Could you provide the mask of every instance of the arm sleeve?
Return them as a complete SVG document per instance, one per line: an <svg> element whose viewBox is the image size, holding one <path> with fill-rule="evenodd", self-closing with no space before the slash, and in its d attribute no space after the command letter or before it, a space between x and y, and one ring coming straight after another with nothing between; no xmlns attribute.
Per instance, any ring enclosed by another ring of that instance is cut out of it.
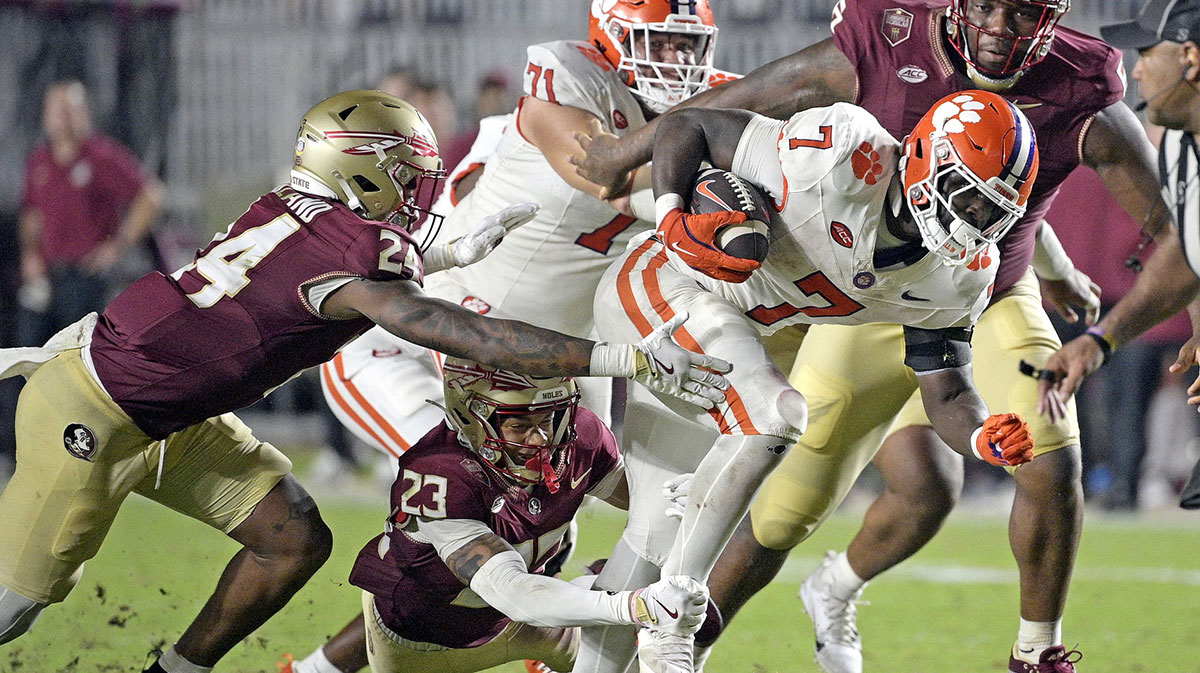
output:
<svg viewBox="0 0 1200 673"><path fill-rule="evenodd" d="M484 564L472 579L470 587L491 606L515 621L541 627L569 627L599 625L629 625L635 623L630 615L630 592L611 593L584 589L561 580L529 573L523 558L516 551L506 551L495 555Z"/></svg>
<svg viewBox="0 0 1200 673"><path fill-rule="evenodd" d="M775 199L781 199L784 192L784 182L779 157L778 142L787 122L772 119L756 114L746 126L736 148L732 166L732 172L762 187Z"/></svg>
<svg viewBox="0 0 1200 673"><path fill-rule="evenodd" d="M423 517L417 517L416 530L406 533L414 540L432 545L440 558L444 561L466 544L482 535L495 533L482 521L471 519L430 519Z"/></svg>

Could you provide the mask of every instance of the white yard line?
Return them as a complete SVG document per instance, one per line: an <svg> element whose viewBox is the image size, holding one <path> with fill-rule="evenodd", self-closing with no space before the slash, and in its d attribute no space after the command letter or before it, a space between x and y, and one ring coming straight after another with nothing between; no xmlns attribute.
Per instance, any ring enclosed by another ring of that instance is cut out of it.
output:
<svg viewBox="0 0 1200 673"><path fill-rule="evenodd" d="M1019 578L1016 569L1006 570L976 566L954 565L937 565L906 562L889 571L886 576L940 584L1016 584ZM1109 582L1117 581L1200 586L1200 571L1158 567L1076 567L1073 576L1073 581L1086 581ZM822 561L819 556L791 555L774 581L798 585Z"/></svg>

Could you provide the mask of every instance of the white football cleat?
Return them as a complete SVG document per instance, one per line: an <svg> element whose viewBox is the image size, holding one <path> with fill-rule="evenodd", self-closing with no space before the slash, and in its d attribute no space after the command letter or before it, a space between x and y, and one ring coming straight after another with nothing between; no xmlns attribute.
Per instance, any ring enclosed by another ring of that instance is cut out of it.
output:
<svg viewBox="0 0 1200 673"><path fill-rule="evenodd" d="M693 673L693 659L694 635L685 636L673 635L663 631L642 629L638 633L638 657L640 673Z"/></svg>
<svg viewBox="0 0 1200 673"><path fill-rule="evenodd" d="M830 550L821 566L806 578L799 591L799 596L814 625L815 637L815 660L825 673L863 673L862 645L857 626L857 603L865 584L847 600L839 599L831 593L826 574L837 554Z"/></svg>

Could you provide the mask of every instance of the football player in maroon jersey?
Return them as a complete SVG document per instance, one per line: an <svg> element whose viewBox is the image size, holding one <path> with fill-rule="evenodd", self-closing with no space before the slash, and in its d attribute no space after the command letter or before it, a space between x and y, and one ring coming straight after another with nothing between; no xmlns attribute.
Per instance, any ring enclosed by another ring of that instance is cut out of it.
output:
<svg viewBox="0 0 1200 673"><path fill-rule="evenodd" d="M1059 343L1042 309L1036 281L1025 271L1034 255L1035 239L1053 251L1052 231L1040 222L1060 182L1081 162L1094 169L1131 216L1162 243L1175 239L1168 210L1158 192L1152 148L1135 116L1121 101L1124 91L1120 54L1093 37L1057 25L1070 0L951 0L948 5L914 0L840 0L833 11L832 37L757 69L743 79L694 97L682 105L747 108L782 119L801 109L849 100L869 109L897 139L905 135L928 104L952 91L977 87L998 91L1026 113L1038 134L1042 166L1026 217L1005 237L993 301L975 330L975 380L989 405L1012 398L1007 406L1031 421L1038 457L1013 473L1017 484L1010 538L1021 576L1020 627L1010 657L1010 671L1074 670L1062 643L1061 620L1082 522L1078 429L1072 406L1055 422L1036 420L1037 381L1018 373L1021 359L1041 367ZM885 477L886 490L867 512L864 527L845 553L834 556L809 583L805 605L816 624L819 661L828 672L862 671L853 600L866 581L913 554L935 534L962 491L962 463L939 442L909 396L915 384L899 379L899 341L877 325L846 328L812 327L795 361L792 381L814 407L806 435L765 483L748 519L734 536L709 583L727 619L778 571L791 548L803 540L838 504L871 454ZM587 154L573 159L582 175L614 192L628 180L628 171L649 158L654 123L616 140L602 134L581 138ZM1076 272L1041 284L1048 299L1074 321L1068 300L1094 307L1099 305L1087 277ZM1038 269L1062 268L1053 262Z"/></svg>
<svg viewBox="0 0 1200 673"><path fill-rule="evenodd" d="M0 354L0 375L29 374L17 411L18 469L0 497L0 644L21 636L47 605L64 600L79 579L83 564L97 552L124 498L134 491L215 527L244 545L225 570L213 595L181 638L147 670L156 673L203 672L286 603L328 556L332 539L311 498L290 474L291 464L279 450L260 441L231 413L260 399L300 371L328 360L345 343L376 323L406 339L445 352L532 375L629 376L703 406L721 397L727 363L689 353L671 341L672 324L636 346L595 343L513 321L491 319L421 293L423 272L478 260L507 229L529 219L537 207L526 203L506 208L463 237L431 248L423 259L411 232L426 217L430 187L442 174L436 141L421 113L403 100L373 90L339 93L317 104L303 118L296 144L291 184L264 195L185 266L169 276L151 272L113 300L98 319L92 315L57 335L44 348Z"/></svg>
<svg viewBox="0 0 1200 673"><path fill-rule="evenodd" d="M570 670L578 643L578 626L600 624L688 629L703 620L707 598L703 584L686 577L665 578L647 587L627 592L602 592L547 576L546 565L558 552L568 526L587 494L624 509L628 503L628 490L614 436L596 415L579 405L579 390L572 378L528 376L450 357L444 367L445 420L399 457L399 474L391 492L392 508L384 532L363 546L349 581L362 588L367 646L361 650L375 673L467 673L526 658L543 660L555 670ZM341 662L340 670L357 670L363 660Z"/></svg>

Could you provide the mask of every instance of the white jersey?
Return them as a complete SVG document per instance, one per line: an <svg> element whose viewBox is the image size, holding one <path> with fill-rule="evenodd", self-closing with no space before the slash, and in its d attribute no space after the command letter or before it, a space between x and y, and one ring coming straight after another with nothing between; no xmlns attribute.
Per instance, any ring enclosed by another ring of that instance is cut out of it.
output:
<svg viewBox="0 0 1200 673"><path fill-rule="evenodd" d="M487 215L515 202L536 201L542 205L536 218L509 233L495 251L480 262L442 274L489 306L495 316L519 319L579 337L587 337L593 329L592 299L597 282L612 259L622 252L633 235L654 225L622 214L607 203L570 186L558 176L541 152L521 134L519 105L515 123L510 123L473 191L455 209L445 223L449 236L461 235ZM640 105L605 58L589 42L560 41L529 46L524 88L526 95L565 106L577 107L597 116L607 131L619 136L646 124ZM445 296L449 300L458 302L462 297Z"/></svg>
<svg viewBox="0 0 1200 673"><path fill-rule="evenodd" d="M765 189L780 211L771 225L769 254L763 264L744 284L719 282L689 268L671 252L672 263L692 275L700 284L742 309L764 335L793 323L853 324L887 322L932 329L973 324L987 304L998 265L998 251L992 245L969 264L951 267L931 253L912 263L877 267L876 242L885 224L884 210L890 183L895 172L900 144L867 112L855 106L842 103L798 113L785 122L757 116L742 135L734 160L733 172ZM917 255L923 250L917 242L910 246Z"/></svg>
<svg viewBox="0 0 1200 673"><path fill-rule="evenodd" d="M485 315L522 320L585 339L593 333L593 295L599 279L613 258L623 252L630 237L654 225L622 215L605 202L571 187L557 175L541 152L520 134L520 106L515 114L481 121L480 133L470 152L450 177L451 182L473 162L486 165L474 189L448 215L438 240L450 240L469 232L485 217L513 203L537 201L542 207L535 219L508 233L501 245L476 264L435 273L425 278L425 292ZM322 366L322 382L327 400L338 418L364 442L397 456L441 419L441 411L425 403L425 399L441 400L441 354L413 345L377 327L351 343L333 360ZM588 43L563 41L530 46L524 93L550 102L581 108L597 116L609 132L619 135L645 125L642 109L602 55ZM585 404L607 422L610 393L607 379L579 379ZM449 209L449 187L437 207L437 213Z"/></svg>

